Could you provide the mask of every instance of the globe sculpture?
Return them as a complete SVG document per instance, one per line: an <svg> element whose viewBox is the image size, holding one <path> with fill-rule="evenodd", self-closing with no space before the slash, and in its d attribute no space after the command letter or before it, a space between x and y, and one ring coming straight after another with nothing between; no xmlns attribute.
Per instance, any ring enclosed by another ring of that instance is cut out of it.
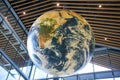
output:
<svg viewBox="0 0 120 80"><path fill-rule="evenodd" d="M61 76L68 75L72 74L80 69L82 69L90 60L92 56L94 49L94 38L92 30L90 26L85 19L78 14L72 11L64 10L57 10L53 11L49 11L38 17L36 21L35 21L30 29L28 36L27 43L28 52L31 59L35 65L45 72L52 75Z"/></svg>

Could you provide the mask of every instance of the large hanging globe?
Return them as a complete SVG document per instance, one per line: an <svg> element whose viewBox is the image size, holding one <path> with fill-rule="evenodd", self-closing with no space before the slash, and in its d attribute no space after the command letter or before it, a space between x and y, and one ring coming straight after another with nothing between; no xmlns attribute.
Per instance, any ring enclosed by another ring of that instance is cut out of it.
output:
<svg viewBox="0 0 120 80"><path fill-rule="evenodd" d="M28 36L27 43L28 52L31 59L35 65L45 72L49 74L51 74L59 76L69 75L72 74L85 66L90 60L92 56L94 48L94 38L92 30L90 26L85 19L78 14L74 12L66 10L58 10L53 11L50 11L45 13L39 17L37 19L33 24L31 28L30 29Z"/></svg>

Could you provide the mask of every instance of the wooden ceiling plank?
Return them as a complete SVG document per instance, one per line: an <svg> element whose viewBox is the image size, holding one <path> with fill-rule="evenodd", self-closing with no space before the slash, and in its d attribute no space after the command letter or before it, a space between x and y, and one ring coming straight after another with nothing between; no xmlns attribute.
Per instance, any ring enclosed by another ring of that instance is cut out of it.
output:
<svg viewBox="0 0 120 80"><path fill-rule="evenodd" d="M63 7L66 9L73 9L78 10L76 9L81 10L79 9L83 10L83 9L87 10L91 10L104 11L112 11L110 12L115 11L119 11L120 9L120 8L113 7L109 8L104 7L102 8L97 7L99 6L94 7L90 7L78 6L60 6ZM52 7L58 8L60 7L54 6Z"/></svg>
<svg viewBox="0 0 120 80"><path fill-rule="evenodd" d="M98 27L94 27L94 30L106 31L116 33L120 33L120 29L117 30L104 28Z"/></svg>
<svg viewBox="0 0 120 80"><path fill-rule="evenodd" d="M50 6L52 4L47 4L43 6L34 7L26 10L24 11L28 14L27 12L30 12L31 10L31 12L35 10L33 9L45 10L43 9L38 9L40 8ZM18 15L22 13L23 12L17 12Z"/></svg>
<svg viewBox="0 0 120 80"><path fill-rule="evenodd" d="M17 0L19 1L15 1L10 4L12 5L24 2L25 1L27 0ZM11 2L10 0L9 2Z"/></svg>
<svg viewBox="0 0 120 80"><path fill-rule="evenodd" d="M79 12L83 12L91 14L91 13L98 14L109 14L113 15L111 14L116 15L120 15L118 14L120 13L116 12L111 11L113 12L109 12L105 11L107 12L103 11L94 11L82 10L70 10L72 11Z"/></svg>
<svg viewBox="0 0 120 80"><path fill-rule="evenodd" d="M27 1L27 2L19 5L15 5L14 8L18 8L23 6L26 5L33 3L39 0L30 0L32 1Z"/></svg>
<svg viewBox="0 0 120 80"><path fill-rule="evenodd" d="M108 43L102 40L96 40L96 43L103 44L107 46L118 48L120 48L120 45L119 45Z"/></svg>
<svg viewBox="0 0 120 80"><path fill-rule="evenodd" d="M112 41L110 42L115 41L117 44L118 42L119 44L120 40L116 39L118 40L111 38L107 37L106 36L107 40L103 39L105 38L100 36L95 36L96 41L98 39L100 39L107 42L108 41Z"/></svg>
<svg viewBox="0 0 120 80"><path fill-rule="evenodd" d="M36 17L34 17L29 19L23 20L23 23L26 23L30 21L35 21L36 19Z"/></svg>
<svg viewBox="0 0 120 80"><path fill-rule="evenodd" d="M113 19L111 18L115 19L119 19L120 17L119 17L115 15L111 15L99 14L90 14L82 13L78 13L81 15L85 16L89 17L87 16L94 17L99 17L104 18L108 18Z"/></svg>
<svg viewBox="0 0 120 80"><path fill-rule="evenodd" d="M63 1L64 2L59 2L61 5L70 5L74 6L78 5L76 6L81 5L79 6L83 5L86 6L84 5L89 6L96 6L100 5L107 6L120 6L118 1L116 1L118 4L113 3L109 3L105 2L107 3L102 3L102 0L100 4L98 1L100 0L98 0L97 3L93 3L89 1L89 3L81 2L75 2L77 3L73 2L71 3ZM55 3L58 3L57 1L52 3L55 5L57 4ZM111 0L114 2L115 2L115 1ZM95 1L96 1L97 0L95 0ZM108 2L109 2L109 1L108 0Z"/></svg>
<svg viewBox="0 0 120 80"><path fill-rule="evenodd" d="M112 44L120 46L118 45L120 45L119 41L117 42L118 41L113 41L109 40L109 39L105 41L102 37L102 39L99 37L98 37L94 40L98 41L99 38L99 41L104 41L105 45L106 43L111 44L112 41Z"/></svg>
<svg viewBox="0 0 120 80"><path fill-rule="evenodd" d="M18 9L15 10L16 12L30 8L30 7L34 7L45 3L50 2L49 0L45 0L45 1L31 5L31 6L22 7ZM13 7L14 9L14 6Z"/></svg>
<svg viewBox="0 0 120 80"><path fill-rule="evenodd" d="M101 24L96 24L92 23L90 24L92 28L98 27L111 29L116 29L114 30L118 29L119 31L120 27L118 26L112 26Z"/></svg>
<svg viewBox="0 0 120 80"><path fill-rule="evenodd" d="M120 37L111 35L107 34L109 35L105 34L95 33L94 34L95 37L100 36L103 38L106 38L110 39L108 38L119 41L120 39Z"/></svg>
<svg viewBox="0 0 120 80"><path fill-rule="evenodd" d="M93 30L93 32L98 33L98 32L104 34L112 35L112 33L115 37L116 34L116 36L120 36L120 34L118 33L114 33L105 31L101 30L103 31L97 30Z"/></svg>
<svg viewBox="0 0 120 80"><path fill-rule="evenodd" d="M89 21L89 20L87 21L91 24L101 24L106 25L104 24L109 25L110 25L113 26L111 25L116 26L120 26L120 24L113 23L107 22L103 22L95 20L93 21Z"/></svg>
<svg viewBox="0 0 120 80"><path fill-rule="evenodd" d="M120 23L120 20L114 19L101 18L93 17L85 17L85 19L92 20L96 20L100 21L98 20L105 21L109 21L115 23L113 22Z"/></svg>
<svg viewBox="0 0 120 80"><path fill-rule="evenodd" d="M28 12L30 13L26 14L31 16L30 17L32 16L39 15L41 12L45 12L45 10L51 9L51 11L53 7L50 7L46 8L43 10L44 9L32 12ZM22 19L24 19L28 17L29 17L30 16L25 17L24 18L25 15L20 15L19 17ZM36 14L34 15L30 15L32 14ZM35 13L40 13L38 14Z"/></svg>

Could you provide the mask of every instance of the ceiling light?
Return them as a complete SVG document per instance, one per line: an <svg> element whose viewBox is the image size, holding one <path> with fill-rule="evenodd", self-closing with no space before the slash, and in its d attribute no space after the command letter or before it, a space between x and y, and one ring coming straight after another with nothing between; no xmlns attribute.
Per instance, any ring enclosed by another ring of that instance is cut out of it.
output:
<svg viewBox="0 0 120 80"><path fill-rule="evenodd" d="M23 15L26 15L26 12L23 12Z"/></svg>
<svg viewBox="0 0 120 80"><path fill-rule="evenodd" d="M104 39L107 40L106 36Z"/></svg>
<svg viewBox="0 0 120 80"><path fill-rule="evenodd" d="M97 6L100 8L103 6L101 5Z"/></svg>
<svg viewBox="0 0 120 80"><path fill-rule="evenodd" d="M60 3L57 3L56 6L59 7L60 5Z"/></svg>
<svg viewBox="0 0 120 80"><path fill-rule="evenodd" d="M7 16L4 18L7 19Z"/></svg>

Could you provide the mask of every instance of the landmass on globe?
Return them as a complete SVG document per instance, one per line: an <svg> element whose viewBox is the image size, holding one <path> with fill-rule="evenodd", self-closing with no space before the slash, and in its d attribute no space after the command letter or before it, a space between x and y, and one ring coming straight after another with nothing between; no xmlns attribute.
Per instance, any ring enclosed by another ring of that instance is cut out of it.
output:
<svg viewBox="0 0 120 80"><path fill-rule="evenodd" d="M45 13L39 17L37 19L33 24L29 32L27 42L27 46L29 54L31 59L39 68L47 73L52 74L57 76L61 76L68 75L72 74L80 69L82 69L90 60L93 54L94 48L94 37L92 29L85 19L83 17L76 13L72 11L64 10L56 10L52 11L49 11Z"/></svg>

